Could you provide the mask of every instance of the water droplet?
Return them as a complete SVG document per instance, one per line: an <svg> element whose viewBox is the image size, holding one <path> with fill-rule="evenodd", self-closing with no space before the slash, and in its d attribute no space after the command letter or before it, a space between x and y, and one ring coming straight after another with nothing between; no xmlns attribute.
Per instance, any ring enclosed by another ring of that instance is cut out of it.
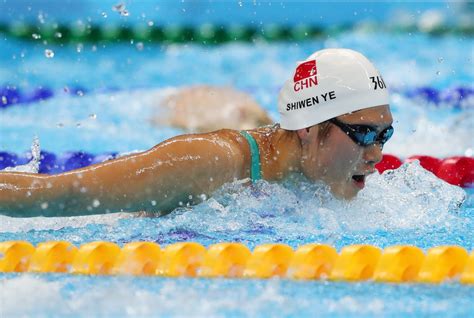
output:
<svg viewBox="0 0 474 318"><path fill-rule="evenodd" d="M356 15L357 17L358 13L356 11L353 13L355 17Z"/></svg>
<svg viewBox="0 0 474 318"><path fill-rule="evenodd" d="M44 24L45 20L44 21L44 16L42 12L41 11L38 15L38 21L42 24Z"/></svg>
<svg viewBox="0 0 474 318"><path fill-rule="evenodd" d="M438 63L442 63L444 60L444 58L443 57L439 57L438 59Z"/></svg>
<svg viewBox="0 0 474 318"><path fill-rule="evenodd" d="M44 53L46 58L52 58L54 57L54 53L53 51L49 49L45 49Z"/></svg>
<svg viewBox="0 0 474 318"><path fill-rule="evenodd" d="M36 40L41 39L41 35L34 33L32 34L32 38Z"/></svg>
<svg viewBox="0 0 474 318"><path fill-rule="evenodd" d="M89 118L92 119L96 119L97 117L97 115L93 113L89 115Z"/></svg>
<svg viewBox="0 0 474 318"><path fill-rule="evenodd" d="M154 22L152 21L148 21L147 25L150 27L152 27L154 24Z"/></svg>
<svg viewBox="0 0 474 318"><path fill-rule="evenodd" d="M91 49L92 52L96 52L97 50L97 46L95 45L93 45Z"/></svg>
<svg viewBox="0 0 474 318"><path fill-rule="evenodd" d="M241 8L243 5L242 1L238 1L238 4Z"/></svg>
<svg viewBox="0 0 474 318"><path fill-rule="evenodd" d="M101 14L103 18L107 18L108 17L106 12L102 12Z"/></svg>
<svg viewBox="0 0 474 318"><path fill-rule="evenodd" d="M438 71L437 70L436 75L440 75L441 73L442 72Z"/></svg>
<svg viewBox="0 0 474 318"><path fill-rule="evenodd" d="M113 6L112 5L112 10L118 12L120 12L125 9L125 5L122 3L118 3L120 4L117 4Z"/></svg>
<svg viewBox="0 0 474 318"><path fill-rule="evenodd" d="M77 44L76 49L77 53L81 53L83 49L83 45L84 44L81 43Z"/></svg>
<svg viewBox="0 0 474 318"><path fill-rule="evenodd" d="M157 202L154 200L152 200L151 203L152 206L156 206Z"/></svg>
<svg viewBox="0 0 474 318"><path fill-rule="evenodd" d="M76 123L76 127L79 128L82 126L81 123Z"/></svg>
<svg viewBox="0 0 474 318"><path fill-rule="evenodd" d="M46 209L48 208L48 202L44 202L42 203L41 204L41 209L45 210Z"/></svg>
<svg viewBox="0 0 474 318"><path fill-rule="evenodd" d="M143 42L138 42L136 45L137 50L142 51L144 49L144 45Z"/></svg>
<svg viewBox="0 0 474 318"><path fill-rule="evenodd" d="M94 199L92 205L95 209L96 208L100 206L100 201L98 199Z"/></svg>
<svg viewBox="0 0 474 318"><path fill-rule="evenodd" d="M64 126L64 124L60 122L61 123L57 123L57 127L59 128L63 128Z"/></svg>
<svg viewBox="0 0 474 318"><path fill-rule="evenodd" d="M76 93L76 95L80 96L80 97L84 96L84 92L82 90L78 90Z"/></svg>
<svg viewBox="0 0 474 318"><path fill-rule="evenodd" d="M2 96L1 100L2 98L2 104L6 105L8 101L6 96Z"/></svg>
<svg viewBox="0 0 474 318"><path fill-rule="evenodd" d="M128 10L124 10L120 12L121 17L122 16L126 16L125 17L129 16L129 14Z"/></svg>
<svg viewBox="0 0 474 318"><path fill-rule="evenodd" d="M55 32L54 36L57 38L62 38L62 33L60 32Z"/></svg>

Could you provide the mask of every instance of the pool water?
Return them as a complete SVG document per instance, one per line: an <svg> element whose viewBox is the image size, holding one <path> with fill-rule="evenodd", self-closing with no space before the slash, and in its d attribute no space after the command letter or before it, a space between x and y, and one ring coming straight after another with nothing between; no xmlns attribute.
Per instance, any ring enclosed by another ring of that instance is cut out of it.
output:
<svg viewBox="0 0 474 318"><path fill-rule="evenodd" d="M40 86L54 90L54 97L40 102L14 105L1 110L0 151L19 153L28 151L36 135L42 149L56 153L81 150L96 154L114 151L122 153L147 149L168 138L185 132L176 128L153 126L150 120L159 101L181 86L202 83L234 86L252 95L278 121L276 106L277 91L296 63L316 50L327 47L346 47L361 51L378 66L392 92L391 101L396 133L383 151L402 157L418 154L446 157L455 155L472 156L474 148L474 95L448 103L437 103L408 94L417 88L428 87L444 93L463 87L471 90L474 77L472 50L474 42L471 36L432 37L422 34L363 33L351 31L326 38L302 42L264 43L235 43L210 47L189 44L173 45L145 44L143 50L137 49L136 43L95 46L91 44L58 46L4 38L0 52L0 86L13 85L27 91ZM313 242L330 244L338 249L351 244L371 244L382 248L397 244L411 244L425 249L440 245L459 245L470 251L474 249L474 189L461 189L439 180L414 162L391 172L369 177L365 188L354 201L343 202L333 199L323 184L311 184L294 176L280 185L262 181L249 188L238 183L225 185L198 206L178 208L170 214L159 218L141 218L125 213L65 218L11 218L0 215L0 240L27 240L34 244L51 240L67 240L77 245L96 240L112 241L121 245L133 241L152 241L164 245L180 241L196 241L206 246L223 241L241 242L252 248L259 244L279 242L294 247ZM63 275L1 274L0 278L2 302L0 312L6 316L28 315L49 316L248 316L257 317L280 316L320 316L345 317L349 315L401 317L413 316L468 317L474 312L474 288L450 281L440 285L363 283L338 283L323 281L200 279L149 277L98 277ZM54 58L45 58L45 48L55 51ZM79 88L84 94L70 94L69 90Z"/></svg>

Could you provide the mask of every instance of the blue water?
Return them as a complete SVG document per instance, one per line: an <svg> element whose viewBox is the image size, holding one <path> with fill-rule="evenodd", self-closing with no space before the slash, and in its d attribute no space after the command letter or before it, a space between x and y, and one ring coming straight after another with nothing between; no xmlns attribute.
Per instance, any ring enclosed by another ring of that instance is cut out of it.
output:
<svg viewBox="0 0 474 318"><path fill-rule="evenodd" d="M192 25L200 25L204 23L211 23L228 25L233 23L258 26L263 23L282 24L286 25L311 24L325 25L355 23L365 20L396 23L402 16L410 22L414 22L427 10L436 10L442 12L447 22L455 22L458 14L466 10L467 5L459 1L455 3L446 3L442 1L426 3L421 2L407 3L378 3L354 2L349 5L337 2L330 5L322 3L316 5L310 2L289 0L269 1L245 0L241 1L183 0L170 2L166 0L146 1L123 0L125 1L103 0L99 2L92 0L53 0L43 1L21 0L2 0L0 4L0 22L18 21L27 22L36 22L40 19L46 23L51 22L73 23L79 20L102 24L110 23L117 24L136 24L153 21L157 24ZM129 12L129 16L123 16L112 10L112 6L123 3Z"/></svg>
<svg viewBox="0 0 474 318"><path fill-rule="evenodd" d="M0 110L0 151L19 153L29 150L34 137L38 136L42 149L56 153L81 150L96 154L112 151L123 152L146 149L183 131L172 127L155 126L150 123L157 103L178 87L199 83L230 85L249 93L278 121L275 105L278 90L296 62L318 49L329 47L348 47L363 52L378 66L388 86L392 88L391 104L396 132L384 151L404 158L414 154L425 154L441 157L456 155L472 156L474 149L474 99L462 100L463 108L450 104L434 105L428 101L407 96L406 92L421 87L428 87L443 91L459 87L474 87L473 38L461 35L431 37L421 34L365 33L355 30L326 38L296 43L235 43L212 47L185 44L165 46L145 43L143 51L137 48L136 43L97 45L48 45L41 41L23 42L6 37L0 39L0 86L11 85L27 91L41 86L53 89L55 96L47 101L16 105ZM230 183L197 206L180 208L161 218L145 218L123 213L87 217L18 219L0 216L0 240L25 240L35 243L51 240L67 240L77 245L96 240L112 241L121 244L140 240L157 242L163 246L180 241L194 241L207 245L224 241L242 242L251 248L263 243L274 242L286 243L295 248L305 243L318 242L333 245L339 250L349 244L372 244L382 248L397 244L412 244L425 249L440 245L459 245L471 252L474 248L474 189L461 189L443 182L414 163L406 165L394 172L370 177L365 188L354 201L344 202L333 199L324 186L295 178L280 184L261 182L252 188ZM405 317L409 316L470 317L474 311L474 289L451 281L436 286L419 284L339 283L320 281L303 282L284 280L171 279L156 277L97 277L62 275L0 274L0 313L5 316L216 316L289 317L328 316L332 317L363 316ZM61 10L48 11L51 19L61 13L63 21L74 21L79 16L92 15L86 5L77 9L71 8L71 16L63 15ZM9 0L1 4L9 6L7 21L26 3L21 1L14 7ZM104 2L104 7L94 7L93 21L100 21L100 10L107 10L114 3ZM260 20L271 21L279 15L258 9ZM80 87L85 93L82 97L64 91ZM56 53L50 60L45 57L45 48ZM433 8L449 11L442 2ZM296 21L296 14L288 14L291 24ZM348 5L347 10L362 10ZM20 10L28 21L30 15ZM240 22L251 22L237 17Z"/></svg>
<svg viewBox="0 0 474 318"><path fill-rule="evenodd" d="M85 45L78 51L77 45L58 47L36 42L28 45L8 38L1 52L0 85L10 84L25 90L46 86L55 91L57 98L43 102L10 108L2 114L0 149L18 153L29 150L34 135L38 136L44 150L55 152L82 150L98 154L109 151L123 152L147 149L165 139L184 132L168 127L154 128L150 120L161 97L167 94L166 89L201 83L233 86L252 94L277 122L276 101L280 84L288 77L296 61L303 59L314 51L326 47L348 47L365 53L380 69L388 85L396 91L391 97L392 111L396 114L395 123L396 132L394 138L386 147L386 152L408 157L416 152L437 156L464 155L467 150L474 149L474 142L472 138L474 98L462 101L465 111L457 112L450 109L451 104L432 108L427 101L406 98L401 92L421 87L431 87L441 91L459 87L473 88L474 68L471 51L465 48L474 46L474 40L463 36L434 38L420 34L408 35L364 34L349 32L323 40L315 40L298 43L254 44L230 44L214 47L191 45L175 45L165 46L145 44L144 51L139 51L134 44L108 45L104 48ZM63 91L81 87L85 95L72 97ZM47 47L55 52L54 58L48 60L43 53ZM97 115L91 120L91 114Z"/></svg>
<svg viewBox="0 0 474 318"><path fill-rule="evenodd" d="M7 302L6 313L13 315L19 312L36 316L61 317L65 315L100 316L143 316L244 317L314 317L318 316L339 317L467 317L472 316L472 300L474 296L474 288L455 284L448 284L439 286L421 285L399 285L364 283L303 282L284 280L226 280L187 279L108 277L99 278L52 275L39 276L33 275L24 275L20 276L8 275L3 286ZM21 309L10 304L19 297L23 298ZM34 299L31 289L35 290ZM15 295L6 294L14 291Z"/></svg>

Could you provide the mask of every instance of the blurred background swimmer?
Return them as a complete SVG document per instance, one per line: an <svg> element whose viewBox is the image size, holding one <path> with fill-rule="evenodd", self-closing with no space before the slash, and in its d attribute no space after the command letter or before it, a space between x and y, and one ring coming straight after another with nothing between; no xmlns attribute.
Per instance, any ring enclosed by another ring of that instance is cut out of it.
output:
<svg viewBox="0 0 474 318"><path fill-rule="evenodd" d="M155 125L164 126L171 126L182 129L189 132L207 132L223 128L236 129L250 129L261 126L271 124L273 121L264 109L248 94L230 87L202 85L196 85L182 88L157 102L155 115L152 120Z"/></svg>
<svg viewBox="0 0 474 318"><path fill-rule="evenodd" d="M196 204L204 200L225 183L241 180L256 182L261 179L269 181L278 181L295 174L314 182L322 181L327 184L335 197L343 199L352 199L365 185L365 178L375 171L375 166L382 158L382 146L391 138L393 131L387 88L379 72L366 57L355 51L347 49L324 49L313 54L304 61L298 63L293 77L286 81L280 92L278 106L282 123L246 131L223 129L209 133L181 135L167 140L147 151L126 156L72 171L54 175L44 175L16 172L0 172L0 213L10 216L64 216L129 211L139 211L168 213L177 207Z"/></svg>

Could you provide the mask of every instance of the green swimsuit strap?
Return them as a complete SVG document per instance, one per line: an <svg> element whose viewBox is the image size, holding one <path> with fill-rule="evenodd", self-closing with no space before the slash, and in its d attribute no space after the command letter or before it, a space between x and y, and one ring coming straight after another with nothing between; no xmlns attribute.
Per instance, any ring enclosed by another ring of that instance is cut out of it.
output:
<svg viewBox="0 0 474 318"><path fill-rule="evenodd" d="M251 136L248 132L241 130L240 134L245 137L248 142L250 146L251 160L251 167L250 174L252 182L254 182L261 179L261 172L260 155L258 146L256 141L253 136Z"/></svg>

